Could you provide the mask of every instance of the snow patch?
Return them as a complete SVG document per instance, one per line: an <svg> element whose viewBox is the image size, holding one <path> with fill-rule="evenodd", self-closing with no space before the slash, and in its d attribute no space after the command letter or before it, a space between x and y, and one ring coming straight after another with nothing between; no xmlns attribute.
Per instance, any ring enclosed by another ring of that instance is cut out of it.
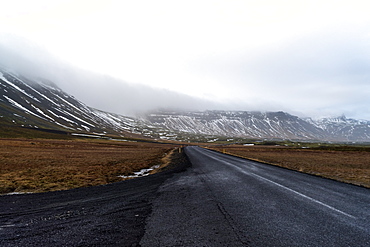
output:
<svg viewBox="0 0 370 247"><path fill-rule="evenodd" d="M40 102L39 100L26 92L22 89L20 88L16 85L9 81L5 78L3 73L1 71L0 74L0 79L1 79L10 85L17 90L24 94L30 98L34 99L35 101Z"/></svg>
<svg viewBox="0 0 370 247"><path fill-rule="evenodd" d="M43 112L43 111L32 104L30 105L39 113L46 117L52 121L56 121L55 120Z"/></svg>
<svg viewBox="0 0 370 247"><path fill-rule="evenodd" d="M48 110L51 114L58 118L62 119L68 122L75 124L77 124L77 123L71 120L60 115L55 114L55 113L50 110Z"/></svg>
<svg viewBox="0 0 370 247"><path fill-rule="evenodd" d="M32 192L13 192L5 194L6 196L13 195L29 194L32 194ZM11 226L10 224L9 226Z"/></svg>
<svg viewBox="0 0 370 247"><path fill-rule="evenodd" d="M42 119L46 120L48 120L34 113L21 105L12 99L4 95L5 98L14 106L24 111L24 112Z"/></svg>
<svg viewBox="0 0 370 247"><path fill-rule="evenodd" d="M122 175L121 175L117 177L126 178L136 178L150 175L150 172L160 167L160 165L156 165L154 166L153 166L149 168L145 169L141 169L140 171L136 172L135 171L133 175L126 176Z"/></svg>

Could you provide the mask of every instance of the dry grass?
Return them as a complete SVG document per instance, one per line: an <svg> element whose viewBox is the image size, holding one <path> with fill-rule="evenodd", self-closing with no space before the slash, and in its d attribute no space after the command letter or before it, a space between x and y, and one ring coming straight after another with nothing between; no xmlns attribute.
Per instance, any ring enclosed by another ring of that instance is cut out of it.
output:
<svg viewBox="0 0 370 247"><path fill-rule="evenodd" d="M156 165L161 164L163 157L173 149L174 146L149 143L133 142L119 142L96 140L51 140L9 139L0 139L0 193L19 192L40 192L69 189L73 188L104 184L122 180L118 175L128 175L136 171Z"/></svg>
<svg viewBox="0 0 370 247"><path fill-rule="evenodd" d="M307 173L321 176L341 181L364 186L370 188L370 152L364 151L346 151L324 150L298 149L294 148L258 146L249 147L237 145L233 146L212 148L216 150L247 158L272 164L299 171Z"/></svg>

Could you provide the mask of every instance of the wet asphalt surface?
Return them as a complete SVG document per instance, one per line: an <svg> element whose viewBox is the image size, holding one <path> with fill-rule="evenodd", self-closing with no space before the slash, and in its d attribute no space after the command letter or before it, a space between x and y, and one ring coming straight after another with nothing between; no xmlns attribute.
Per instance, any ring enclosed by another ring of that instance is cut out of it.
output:
<svg viewBox="0 0 370 247"><path fill-rule="evenodd" d="M190 169L169 179L159 188L159 196L154 200L152 213L147 220L146 231L140 243L143 246L370 246L370 190L365 188L351 185L247 160L196 147L187 147L186 152L192 164Z"/></svg>
<svg viewBox="0 0 370 247"><path fill-rule="evenodd" d="M177 166L158 174L109 185L38 194L0 196L0 246L370 246L370 189L363 188L238 158L195 147L186 147L186 152L191 164L183 154L178 154Z"/></svg>

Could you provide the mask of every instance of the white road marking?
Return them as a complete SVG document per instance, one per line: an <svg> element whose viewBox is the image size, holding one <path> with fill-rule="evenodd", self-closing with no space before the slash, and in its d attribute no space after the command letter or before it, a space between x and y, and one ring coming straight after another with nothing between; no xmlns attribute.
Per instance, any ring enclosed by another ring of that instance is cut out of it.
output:
<svg viewBox="0 0 370 247"><path fill-rule="evenodd" d="M296 194L305 198L321 205L339 213L351 218L356 219L356 217L347 213L344 212L329 205L315 199L299 192L292 189L283 185L266 178L263 177L254 173L248 173L250 175L256 176L257 177L261 179L271 183L275 185L285 189ZM245 172L245 171L241 170L243 173L248 174Z"/></svg>
<svg viewBox="0 0 370 247"><path fill-rule="evenodd" d="M228 165L231 165L239 170L243 173L248 175L252 175L257 177L261 179L271 183L275 185L285 189L296 194L314 202L332 210L339 213L351 218L356 219L356 217L331 206L324 203L306 195L292 189L283 185L266 178L251 172L247 172L242 169L241 168L234 165L233 164L226 161L222 161L224 163ZM220 161L222 160L216 159L216 158L204 153L207 157L214 159L218 161Z"/></svg>
<svg viewBox="0 0 370 247"><path fill-rule="evenodd" d="M5 228L15 227L17 225L13 224L8 224L4 225L0 225L0 230L3 230Z"/></svg>

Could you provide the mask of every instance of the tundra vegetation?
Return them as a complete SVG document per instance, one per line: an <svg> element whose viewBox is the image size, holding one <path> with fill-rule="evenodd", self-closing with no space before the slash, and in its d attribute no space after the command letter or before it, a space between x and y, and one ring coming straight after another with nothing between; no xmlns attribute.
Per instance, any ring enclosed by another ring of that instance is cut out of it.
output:
<svg viewBox="0 0 370 247"><path fill-rule="evenodd" d="M143 142L130 142L86 139L73 139L67 140L49 139L27 139L13 138L11 139L0 139L0 193L25 192L42 192L69 189L79 187L98 185L121 181L123 178L118 176L126 176L142 169L156 165L160 165L166 162L166 157L175 146Z"/></svg>
<svg viewBox="0 0 370 247"><path fill-rule="evenodd" d="M292 143L281 145L274 143L274 145L232 145L212 147L212 149L219 151L246 158L283 167L302 172L316 175L340 181L354 184L370 188L370 147L365 145L361 146L352 145L326 144L312 143L314 144L304 143ZM269 144L271 143L262 143Z"/></svg>
<svg viewBox="0 0 370 247"><path fill-rule="evenodd" d="M69 189L104 184L121 181L133 173L153 166L171 163L171 150L182 145L173 143L162 144L153 142L149 140L129 139L125 141L117 141L76 137L66 133L58 132L50 132L0 125L0 194L19 192L42 192ZM312 143L274 142L276 141L262 142L254 141L254 145L225 145L225 143L238 140L232 139L218 140L214 142L205 144L215 150L304 172L363 186L370 188L370 148L368 144L362 146ZM162 166L157 170L163 170Z"/></svg>

